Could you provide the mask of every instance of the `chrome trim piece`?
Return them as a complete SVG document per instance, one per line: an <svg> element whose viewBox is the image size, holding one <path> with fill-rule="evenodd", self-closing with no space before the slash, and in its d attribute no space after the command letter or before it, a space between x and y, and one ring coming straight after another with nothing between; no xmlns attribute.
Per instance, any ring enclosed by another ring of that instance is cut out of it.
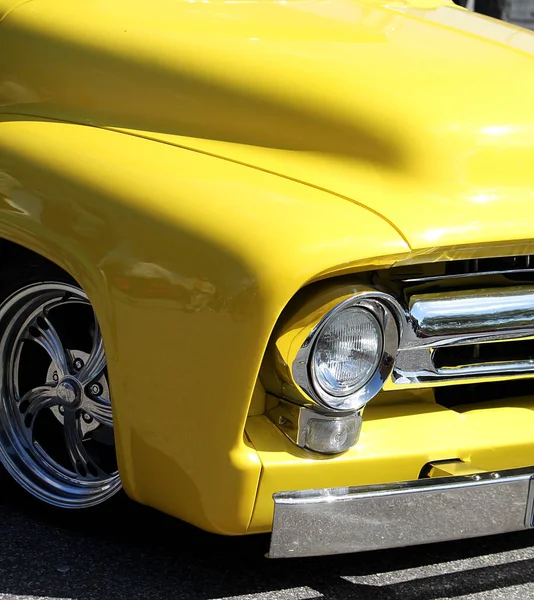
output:
<svg viewBox="0 0 534 600"><path fill-rule="evenodd" d="M305 449L315 451L308 446L307 437L307 429L310 419L332 421L343 421L347 419L355 420L356 431L356 435L351 445L353 445L357 442L361 430L362 418L360 413L350 413L342 416L338 413L322 414L314 410L282 400L278 405L266 413L267 417L295 444ZM345 448L339 452L345 451L349 448Z"/></svg>
<svg viewBox="0 0 534 600"><path fill-rule="evenodd" d="M466 476L420 480L369 486L283 492L274 495L275 509L269 557L274 558L312 556L356 552L437 542L510 532L532 527L532 516L534 467Z"/></svg>
<svg viewBox="0 0 534 600"><path fill-rule="evenodd" d="M528 495L527 504L527 508L525 522L525 528L534 528L534 477L530 479Z"/></svg>
<svg viewBox="0 0 534 600"><path fill-rule="evenodd" d="M350 298L342 302L325 315L321 320L312 330L297 354L292 366L292 374L295 382L315 404L327 410L356 411L360 409L373 397L380 391L391 373L402 330L402 325L405 320L404 312L396 300L390 295L374 290L363 289ZM377 319L383 335L382 354L379 364L371 378L360 388L352 394L342 397L329 395L315 382L311 372L310 365L316 341L326 325L342 311L352 307L358 307L369 311Z"/></svg>
<svg viewBox="0 0 534 600"><path fill-rule="evenodd" d="M465 335L528 329L533 333L534 327L534 288L510 288L491 290L480 290L473 292L449 292L412 297L410 304L410 312L414 331L418 337Z"/></svg>
<svg viewBox="0 0 534 600"><path fill-rule="evenodd" d="M437 368L436 372L447 377L456 376L463 377L502 374L513 374L534 371L534 359L528 359L526 360L510 361L488 362L483 363L467 364L451 367L445 367Z"/></svg>
<svg viewBox="0 0 534 600"><path fill-rule="evenodd" d="M434 353L441 348L497 342L513 342L534 337L534 287L509 287L490 290L481 290L449 292L413 296L410 301L408 317L390 381L394 386L429 385L470 382L490 377L502 377L534 375L534 359L519 357L515 360L499 360L497 356L491 361L479 361L438 368L434 363Z"/></svg>
<svg viewBox="0 0 534 600"><path fill-rule="evenodd" d="M461 273L444 275L444 274L429 276L409 277L402 280L404 284L409 284L411 285L425 283L440 282L444 280L449 281L484 277L485 278L499 276L513 276L530 275L534 277L533 269L528 268L523 269L517 269L495 270Z"/></svg>

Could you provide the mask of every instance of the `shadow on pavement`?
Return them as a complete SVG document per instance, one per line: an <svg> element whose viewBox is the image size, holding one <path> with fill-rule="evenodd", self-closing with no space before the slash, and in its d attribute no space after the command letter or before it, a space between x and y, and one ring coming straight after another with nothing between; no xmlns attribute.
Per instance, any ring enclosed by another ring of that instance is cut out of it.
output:
<svg viewBox="0 0 534 600"><path fill-rule="evenodd" d="M122 499L112 509L83 513L60 513L8 498L0 498L0 599L6 594L85 600L101 598L149 599L211 599L270 592L269 597L279 599L322 597L332 600L349 598L398 599L412 598L427 600L504 588L534 582L534 537L531 532L406 549L310 559L268 560L264 557L270 537L265 535L240 538L221 537L205 533L169 517ZM490 557L507 552L511 554L510 562L499 563ZM461 560L467 562L464 569L441 564ZM390 571L401 572L392 577Z"/></svg>

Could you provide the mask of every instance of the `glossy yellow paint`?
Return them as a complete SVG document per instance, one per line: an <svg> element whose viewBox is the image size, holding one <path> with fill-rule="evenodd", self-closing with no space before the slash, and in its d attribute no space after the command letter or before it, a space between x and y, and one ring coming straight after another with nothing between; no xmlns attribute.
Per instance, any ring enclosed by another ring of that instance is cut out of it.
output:
<svg viewBox="0 0 534 600"><path fill-rule="evenodd" d="M131 497L211 530L226 533L243 533L249 525L260 472L260 459L244 436L244 426L262 357L274 324L290 298L319 272L353 261L394 259L408 250L404 242L387 223L375 215L335 196L277 177L215 158L122 134L81 126L13 116L0 123L0 235L45 255L70 272L87 291L100 320L108 356L115 415L121 477Z"/></svg>
<svg viewBox="0 0 534 600"><path fill-rule="evenodd" d="M0 0L0 22L12 11L20 5L26 2L32 0Z"/></svg>
<svg viewBox="0 0 534 600"><path fill-rule="evenodd" d="M455 461L444 461L433 463L431 467L428 470L427 476L431 478L436 478L465 476L487 472L487 470L479 469L471 463L462 462L457 460Z"/></svg>
<svg viewBox="0 0 534 600"><path fill-rule="evenodd" d="M534 238L530 214L534 181L534 156L532 107L534 103L534 34L466 11L446 1L301 0L244 2L155 0L148 5L146 0L34 0L17 8L3 24L0 54L0 109L117 129L235 160L328 190L371 208L393 224L414 249L442 246L527 240Z"/></svg>
<svg viewBox="0 0 534 600"><path fill-rule="evenodd" d="M472 466L471 473L480 469L487 471L527 466L532 464L534 413L534 401L533 397L495 402L478 402L476 408L469 407L450 410L436 404L429 398L407 394L401 401L391 402L386 399L371 402L365 410L361 436L356 446L334 460L312 455L296 448L266 416L249 417L247 424L247 432L258 453L263 469L255 508L250 528L251 532L270 531L273 513L272 493L284 490L328 488L412 480L418 479L424 466L431 461L459 459Z"/></svg>
<svg viewBox="0 0 534 600"><path fill-rule="evenodd" d="M0 0L0 181L0 235L45 255L75 276L91 298L102 324L112 386L121 477L131 497L213 531L232 534L269 529L273 490L369 483L414 477L427 460L461 458L489 468L525 464L530 426L529 406L455 414L409 393L398 404L377 402L367 410L362 443L341 458L315 459L292 446L263 415L264 391L257 378L267 342L284 307L305 284L334 275L415 261L521 252L532 246L534 223L531 217L534 183L534 35L464 11L445 0L282 0L235 1L127 0ZM503 433L499 416L518 434Z"/></svg>

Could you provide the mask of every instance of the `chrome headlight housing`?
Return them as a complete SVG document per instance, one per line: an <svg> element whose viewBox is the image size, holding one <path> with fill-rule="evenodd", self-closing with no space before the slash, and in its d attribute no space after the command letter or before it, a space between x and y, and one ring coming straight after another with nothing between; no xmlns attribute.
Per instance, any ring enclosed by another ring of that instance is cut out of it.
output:
<svg viewBox="0 0 534 600"><path fill-rule="evenodd" d="M392 369L399 342L399 331L394 313L398 305L392 297L378 292L370 292L352 297L342 302L326 314L312 330L298 352L292 366L293 377L298 386L313 400L326 410L355 411L360 409L381 390Z"/></svg>

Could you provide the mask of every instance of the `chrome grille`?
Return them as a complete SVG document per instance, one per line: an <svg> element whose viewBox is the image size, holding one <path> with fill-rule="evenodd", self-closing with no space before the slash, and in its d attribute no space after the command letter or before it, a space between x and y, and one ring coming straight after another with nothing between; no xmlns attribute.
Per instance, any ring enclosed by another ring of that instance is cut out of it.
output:
<svg viewBox="0 0 534 600"><path fill-rule="evenodd" d="M412 267L410 272L397 270L390 273L390 285L398 286L397 297L404 297L406 321L394 368L386 389L415 386L426 387L494 381L534 377L534 257L523 256L498 259L471 260Z"/></svg>

